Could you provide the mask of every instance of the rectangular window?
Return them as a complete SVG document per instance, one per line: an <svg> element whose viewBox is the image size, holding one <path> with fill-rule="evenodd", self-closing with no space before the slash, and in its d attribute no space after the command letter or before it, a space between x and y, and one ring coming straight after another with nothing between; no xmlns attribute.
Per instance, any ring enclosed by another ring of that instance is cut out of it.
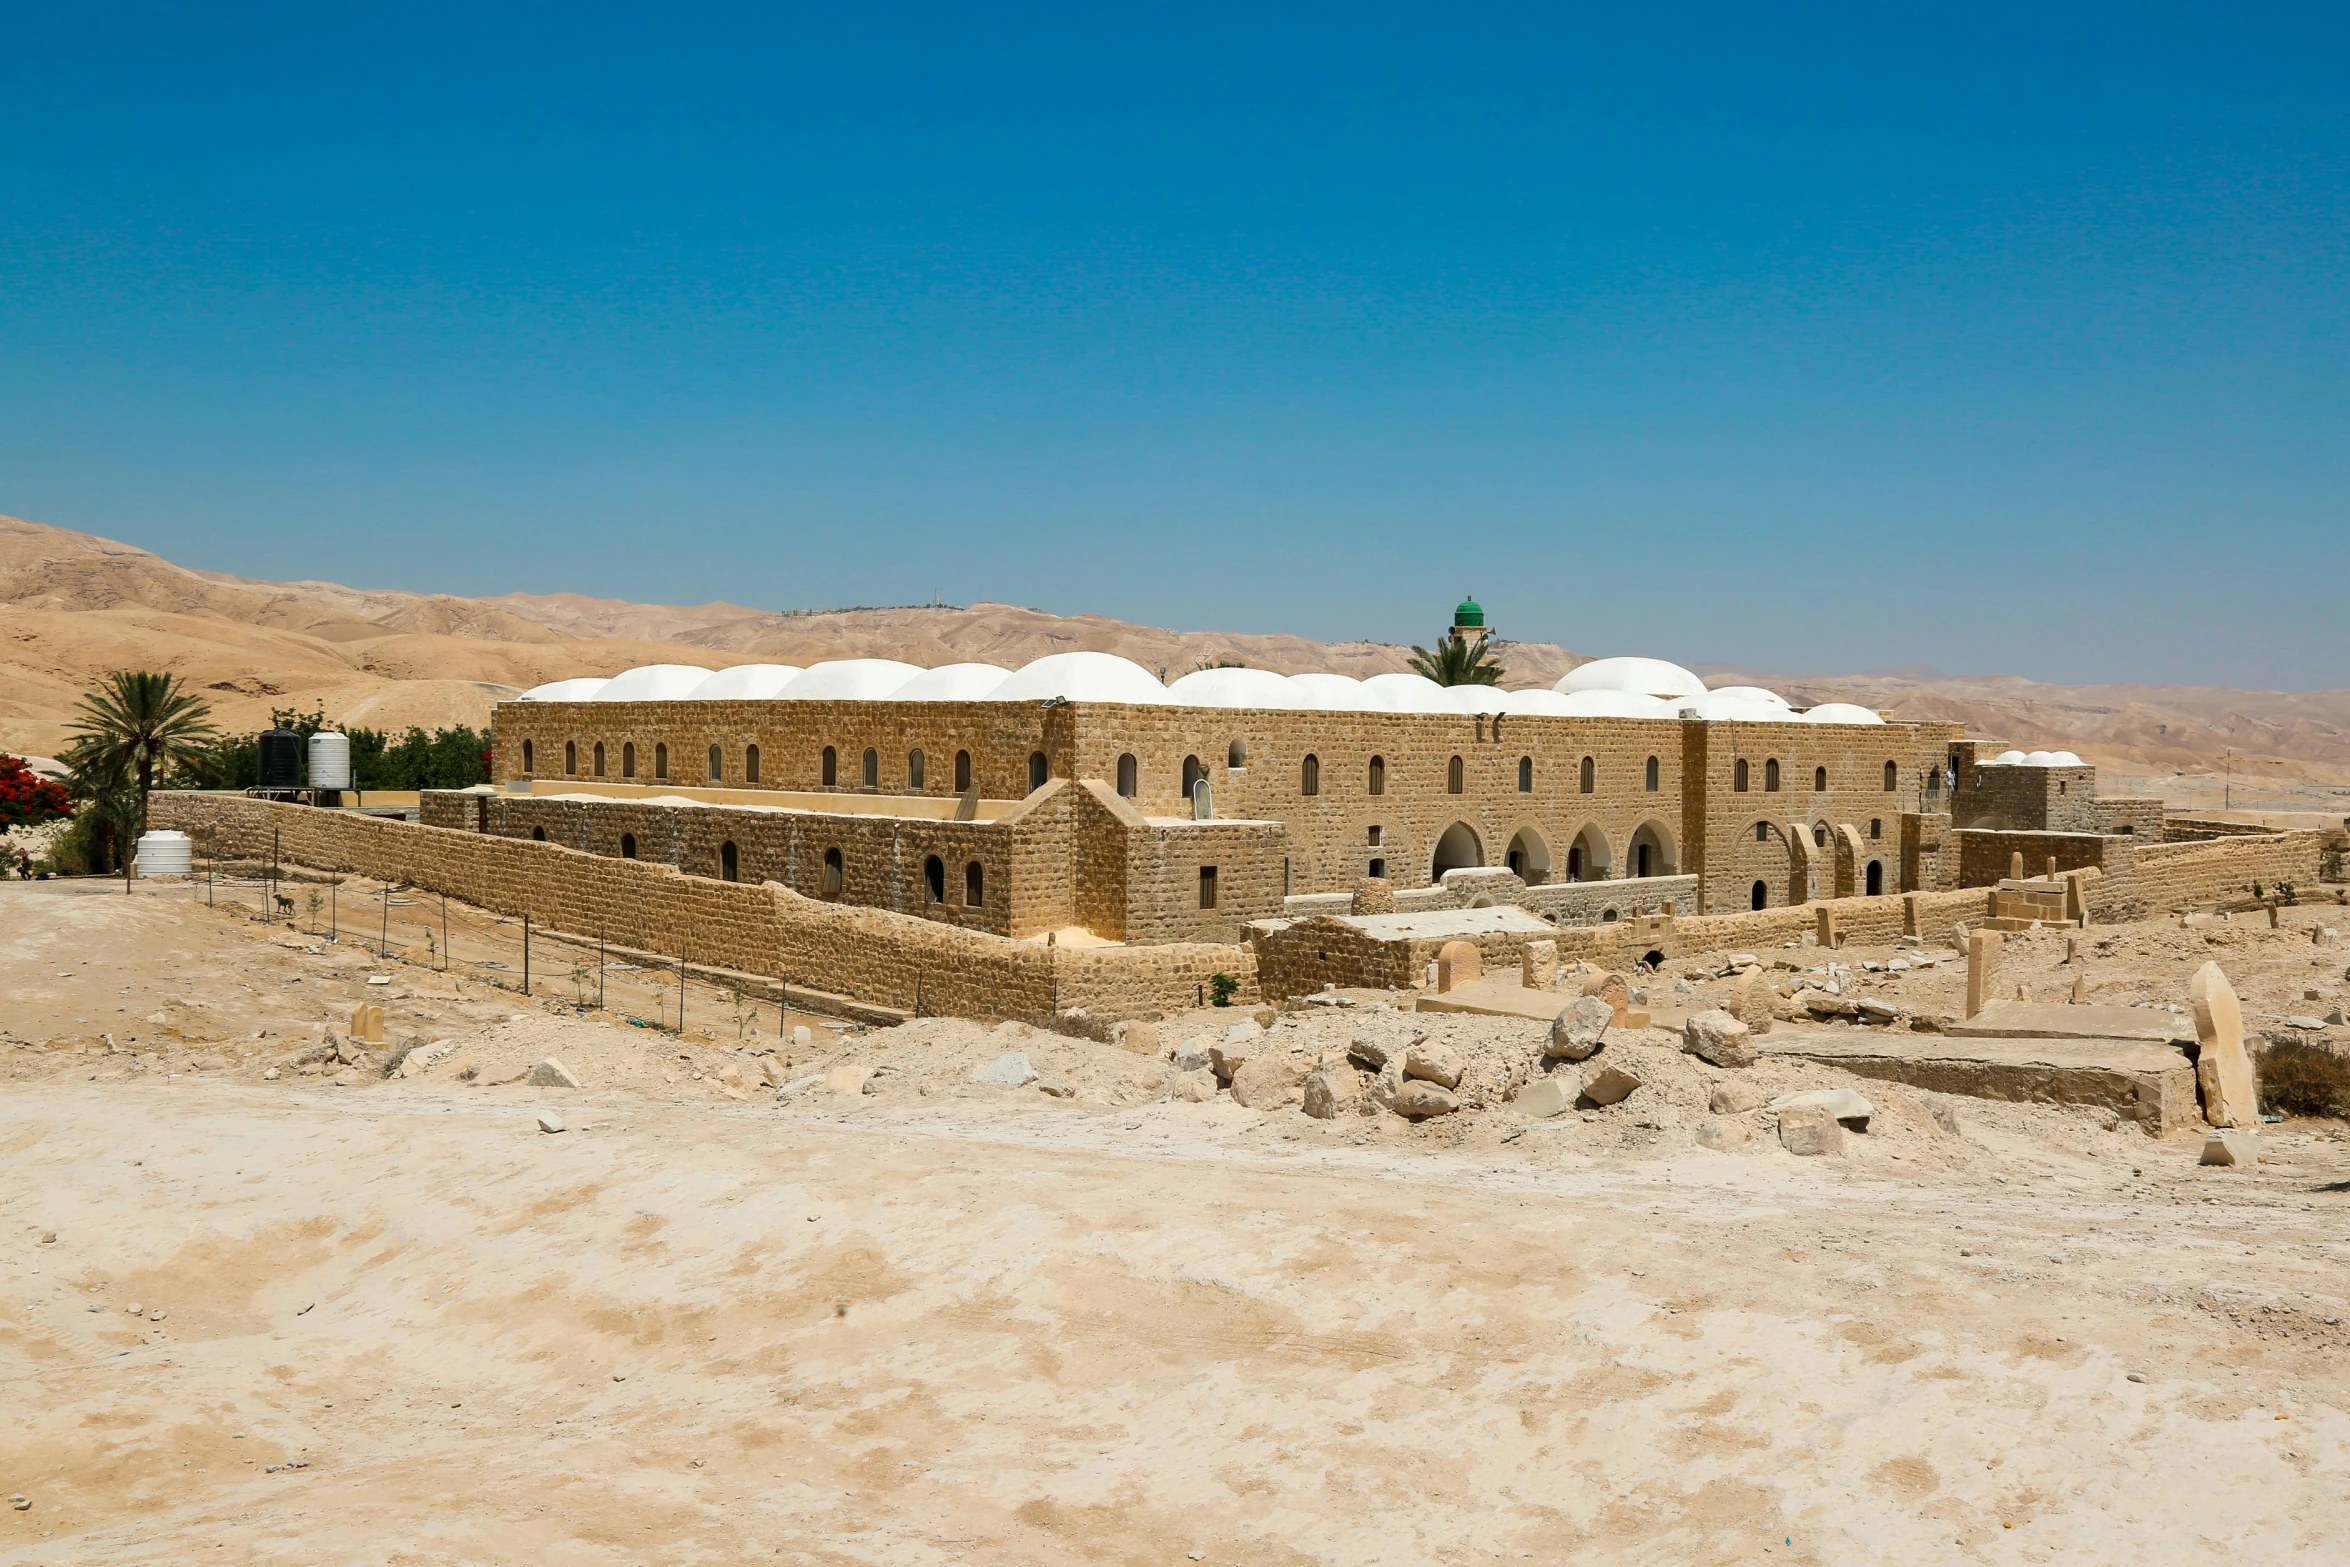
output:
<svg viewBox="0 0 2350 1567"><path fill-rule="evenodd" d="M1213 866L1202 866L1199 871L1199 907L1204 910L1217 908L1218 870Z"/></svg>

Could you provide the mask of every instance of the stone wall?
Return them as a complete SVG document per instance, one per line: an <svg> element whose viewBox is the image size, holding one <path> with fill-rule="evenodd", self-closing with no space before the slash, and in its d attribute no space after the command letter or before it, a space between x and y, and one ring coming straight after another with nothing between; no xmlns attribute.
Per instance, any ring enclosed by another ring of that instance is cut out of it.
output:
<svg viewBox="0 0 2350 1567"><path fill-rule="evenodd" d="M2107 835L2129 836L2144 844L2160 843L2166 838L2166 817L2163 803L2159 797L2097 797L2093 831Z"/></svg>
<svg viewBox="0 0 2350 1567"><path fill-rule="evenodd" d="M1957 790L1952 799L1951 814L1957 826L1969 828L2089 833L2099 832L2095 767L1992 766L1971 762L1961 766Z"/></svg>
<svg viewBox="0 0 2350 1567"><path fill-rule="evenodd" d="M526 915L554 931L748 973L885 1007L1043 1023L1076 1006L1100 1020L1157 1016L1193 1005L1215 973L1233 974L1244 1000L1256 995L1255 958L1245 946L1194 943L1088 949L1052 948L886 910L809 899L778 883L733 882L681 873L671 866L584 852L564 845L224 795L165 792L153 796L152 824L205 836L206 851L230 858L263 858L275 848L290 863L390 879L507 915Z"/></svg>
<svg viewBox="0 0 2350 1567"><path fill-rule="evenodd" d="M2108 869L2109 853L2127 853L2127 844L2113 850L2115 841L2099 834L1963 829L1956 833L1960 846L1960 882L1967 887L1987 887L2010 875L2015 853L2022 853L2024 876L2036 878L2047 875L2049 859L2054 858L2057 873L2089 867Z"/></svg>

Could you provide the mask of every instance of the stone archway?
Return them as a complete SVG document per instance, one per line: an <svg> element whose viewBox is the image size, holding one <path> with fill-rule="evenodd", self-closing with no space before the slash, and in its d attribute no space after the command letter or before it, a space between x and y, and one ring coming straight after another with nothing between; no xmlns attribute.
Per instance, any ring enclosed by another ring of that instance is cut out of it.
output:
<svg viewBox="0 0 2350 1567"><path fill-rule="evenodd" d="M1505 856L1505 865L1529 886L1545 884L1550 878L1552 863L1550 848L1544 836L1535 828L1527 827L1519 830L1510 843Z"/></svg>
<svg viewBox="0 0 2350 1567"><path fill-rule="evenodd" d="M1580 828L1570 846L1568 856L1568 879L1572 881L1596 881L1610 879L1614 873L1612 845L1605 832L1595 821Z"/></svg>
<svg viewBox="0 0 2350 1567"><path fill-rule="evenodd" d="M1660 821L1651 818L1636 829L1628 847L1626 867L1628 874L1634 877L1678 875L1677 855L1670 830Z"/></svg>
<svg viewBox="0 0 2350 1567"><path fill-rule="evenodd" d="M1474 830L1465 823L1456 822L1444 830L1437 841L1432 862L1432 881L1440 883L1446 872L1457 869L1481 867L1484 863L1481 842Z"/></svg>

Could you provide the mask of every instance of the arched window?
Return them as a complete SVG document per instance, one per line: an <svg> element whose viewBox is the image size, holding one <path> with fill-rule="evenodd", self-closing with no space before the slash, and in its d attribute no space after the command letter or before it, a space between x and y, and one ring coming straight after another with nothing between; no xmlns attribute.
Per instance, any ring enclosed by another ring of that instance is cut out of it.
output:
<svg viewBox="0 0 2350 1567"><path fill-rule="evenodd" d="M966 750L957 750L954 765L955 775L955 789L958 794L969 793L972 787L972 769L970 753Z"/></svg>
<svg viewBox="0 0 2350 1567"><path fill-rule="evenodd" d="M1319 764L1318 757L1310 753L1303 758L1301 766L1301 794L1308 796L1319 795Z"/></svg>
<svg viewBox="0 0 2350 1567"><path fill-rule="evenodd" d="M633 834L624 833L620 840L620 853L621 857L632 860L638 858L637 841Z"/></svg>
<svg viewBox="0 0 2350 1567"><path fill-rule="evenodd" d="M1776 758L1766 760L1764 772L1764 792L1777 792L1780 788L1780 766Z"/></svg>
<svg viewBox="0 0 2350 1567"><path fill-rule="evenodd" d="M547 835L543 825L532 828L532 837L534 841L546 841Z"/></svg>
<svg viewBox="0 0 2350 1567"><path fill-rule="evenodd" d="M1386 763L1382 756L1374 756L1369 760L1368 773L1368 795L1379 796L1384 794L1386 781Z"/></svg>
<svg viewBox="0 0 2350 1567"><path fill-rule="evenodd" d="M834 787L837 783L837 754L834 747L826 746L821 750L820 765L820 779L823 787Z"/></svg>
<svg viewBox="0 0 2350 1567"><path fill-rule="evenodd" d="M1770 836L1768 824L1764 822L1757 822L1754 827L1756 842L1767 842Z"/></svg>
<svg viewBox="0 0 2350 1567"><path fill-rule="evenodd" d="M1205 769L1196 756L1185 756L1182 772L1182 795L1188 801L1193 797L1195 785L1205 777Z"/></svg>
<svg viewBox="0 0 2350 1567"><path fill-rule="evenodd" d="M1384 879L1386 875L1386 862L1384 858L1375 858L1369 861L1368 874L1373 879Z"/></svg>
<svg viewBox="0 0 2350 1567"><path fill-rule="evenodd" d="M1137 760L1132 753L1122 753L1118 759L1116 769L1116 791L1121 797L1134 798L1138 792L1138 767Z"/></svg>
<svg viewBox="0 0 2350 1567"><path fill-rule="evenodd" d="M1532 793L1534 788L1534 765L1531 756L1522 756L1518 765L1518 790L1522 793Z"/></svg>
<svg viewBox="0 0 2350 1567"><path fill-rule="evenodd" d="M1046 753L1040 750L1032 753L1029 759L1029 788L1031 793L1044 787L1049 779L1049 761Z"/></svg>
<svg viewBox="0 0 2350 1567"><path fill-rule="evenodd" d="M622 749L622 777L633 779L636 775L636 754L633 742L626 742Z"/></svg>
<svg viewBox="0 0 2350 1567"><path fill-rule="evenodd" d="M1816 793L1824 793L1828 791L1828 773L1825 766L1815 768L1813 788Z"/></svg>
<svg viewBox="0 0 2350 1567"><path fill-rule="evenodd" d="M577 749L576 742L567 741L565 745L565 772L567 776L577 776Z"/></svg>
<svg viewBox="0 0 2350 1567"><path fill-rule="evenodd" d="M526 739L523 743L522 749L523 755L523 771L526 776L534 773L535 750L533 741Z"/></svg>
<svg viewBox="0 0 2350 1567"><path fill-rule="evenodd" d="M720 850L720 870L722 879L729 882L739 881L739 858L736 844L730 840L722 843Z"/></svg>
<svg viewBox="0 0 2350 1567"><path fill-rule="evenodd" d="M1815 823L1813 829L1815 847L1826 847L1828 843L1829 833L1825 823Z"/></svg>
<svg viewBox="0 0 2350 1567"><path fill-rule="evenodd" d="M1883 774L1883 791L1894 792L1898 790L1898 768L1896 762L1888 760L1884 765Z"/></svg>
<svg viewBox="0 0 2350 1567"><path fill-rule="evenodd" d="M1586 756L1581 761L1579 771L1579 789L1581 793L1590 794L1595 792L1596 784L1596 770L1594 757Z"/></svg>
<svg viewBox="0 0 2350 1567"><path fill-rule="evenodd" d="M861 759L861 782L863 787L871 789L878 786L878 751L874 748L868 747L863 751Z"/></svg>
<svg viewBox="0 0 2350 1567"><path fill-rule="evenodd" d="M1734 765L1733 780L1733 788L1735 792L1747 792L1749 788L1750 773L1748 761L1739 758Z"/></svg>
<svg viewBox="0 0 2350 1567"><path fill-rule="evenodd" d="M1645 770L1645 792L1658 792L1660 783L1660 768L1659 759L1655 756L1651 756L1646 759Z"/></svg>
<svg viewBox="0 0 2350 1567"><path fill-rule="evenodd" d="M658 779L665 780L669 777L668 762L668 755L665 743L657 743L655 748L654 763L654 776Z"/></svg>
<svg viewBox="0 0 2350 1567"><path fill-rule="evenodd" d="M1870 823L1870 836L1872 840L1880 840L1882 836L1882 818L1873 818Z"/></svg>
<svg viewBox="0 0 2350 1567"><path fill-rule="evenodd" d="M1228 747L1228 769L1233 770L1244 770L1247 765L1248 749L1245 739L1235 738Z"/></svg>
<svg viewBox="0 0 2350 1567"><path fill-rule="evenodd" d="M1750 892L1750 907L1754 910L1762 910L1768 906L1768 884L1762 880L1756 880L1752 885Z"/></svg>
<svg viewBox="0 0 2350 1567"><path fill-rule="evenodd" d="M718 782L723 780L723 755L721 746L713 745L708 749L708 777L711 782Z"/></svg>
<svg viewBox="0 0 2350 1567"><path fill-rule="evenodd" d="M1465 770L1463 758L1455 754L1449 759L1447 773L1447 792L1456 795L1464 792L1465 784Z"/></svg>
<svg viewBox="0 0 2350 1567"><path fill-rule="evenodd" d="M760 782L760 748L755 744L747 746L745 756L745 781L754 784Z"/></svg>
<svg viewBox="0 0 2350 1567"><path fill-rule="evenodd" d="M838 847L826 849L824 853L821 887L821 895L825 900L838 900L842 894L845 880L843 854Z"/></svg>
<svg viewBox="0 0 2350 1567"><path fill-rule="evenodd" d="M965 906L976 908L984 907L984 870L980 862L972 861L967 864L965 874Z"/></svg>
<svg viewBox="0 0 2350 1567"><path fill-rule="evenodd" d="M931 903L943 903L945 899L945 873L943 861L939 856L933 855L926 858L924 866L924 875L928 898Z"/></svg>
<svg viewBox="0 0 2350 1567"><path fill-rule="evenodd" d="M926 755L920 748L909 752L907 772L909 791L917 793L924 791L926 784Z"/></svg>

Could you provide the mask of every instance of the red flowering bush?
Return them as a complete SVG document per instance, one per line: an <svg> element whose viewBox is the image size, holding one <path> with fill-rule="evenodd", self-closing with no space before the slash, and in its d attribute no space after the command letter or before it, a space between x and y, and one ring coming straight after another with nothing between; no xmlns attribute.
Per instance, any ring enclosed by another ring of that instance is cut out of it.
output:
<svg viewBox="0 0 2350 1567"><path fill-rule="evenodd" d="M70 816L72 808L67 791L62 785L34 774L20 758L0 753L0 833L21 826L32 826Z"/></svg>

